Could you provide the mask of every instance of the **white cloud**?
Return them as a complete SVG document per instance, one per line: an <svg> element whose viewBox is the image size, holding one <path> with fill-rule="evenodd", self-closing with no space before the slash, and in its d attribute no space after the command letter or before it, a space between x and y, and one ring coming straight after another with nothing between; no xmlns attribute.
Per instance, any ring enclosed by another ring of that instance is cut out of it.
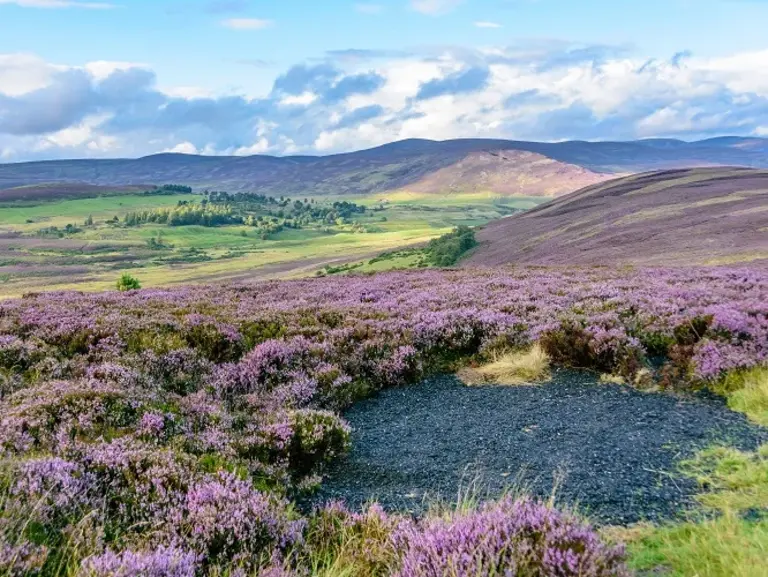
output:
<svg viewBox="0 0 768 577"><path fill-rule="evenodd" d="M163 152L168 153L193 154L198 154L198 150L196 146L192 143L188 141L184 141L177 144L172 147L164 149Z"/></svg>
<svg viewBox="0 0 768 577"><path fill-rule="evenodd" d="M100 81L108 77L116 71L123 71L135 68L139 68L150 69L146 64L130 62L112 61L94 61L86 64L84 67L96 80Z"/></svg>
<svg viewBox="0 0 768 577"><path fill-rule="evenodd" d="M478 21L474 23L475 27L481 28L492 29L497 29L502 28L502 25L498 23L494 22L486 21Z"/></svg>
<svg viewBox="0 0 768 577"><path fill-rule="evenodd" d="M0 54L0 95L19 96L47 86L50 80L51 75L56 71L56 67L46 62L37 56L28 54Z"/></svg>
<svg viewBox="0 0 768 577"><path fill-rule="evenodd" d="M724 134L768 135L768 82L764 65L767 52L749 52L713 58L691 57L649 61L626 57L604 47L576 47L543 43L512 48L494 47L478 50L445 49L425 56L396 54L371 60L341 60L298 66L282 72L269 96L253 98L185 86L156 86L153 70L132 63L93 62L78 66L64 66L27 54L0 55L0 156L15 160L54 157L140 156L166 150L205 154L285 154L347 151L405 138L489 137L528 140L620 140L655 136L693 139ZM469 84L456 78L476 78Z"/></svg>
<svg viewBox="0 0 768 577"><path fill-rule="evenodd" d="M411 8L418 12L429 15L435 15L447 13L454 9L464 1L462 0L411 0Z"/></svg>
<svg viewBox="0 0 768 577"><path fill-rule="evenodd" d="M46 8L51 9L70 8L93 9L110 9L115 7L114 4L102 2L88 2L73 0L0 0L0 5L5 4L11 4L28 8Z"/></svg>
<svg viewBox="0 0 768 577"><path fill-rule="evenodd" d="M311 92L305 92L298 95L290 95L283 97L280 101L280 105L287 106L306 106L312 103L317 99L317 95Z"/></svg>
<svg viewBox="0 0 768 577"><path fill-rule="evenodd" d="M273 21L264 19L248 18L229 18L231 19L226 19L221 22L222 26L236 30L259 30L268 28L274 25Z"/></svg>

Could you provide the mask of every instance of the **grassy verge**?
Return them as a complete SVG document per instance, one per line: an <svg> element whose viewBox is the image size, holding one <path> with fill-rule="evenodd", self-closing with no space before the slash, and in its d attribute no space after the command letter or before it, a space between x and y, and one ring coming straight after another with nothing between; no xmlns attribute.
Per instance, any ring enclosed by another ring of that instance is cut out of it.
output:
<svg viewBox="0 0 768 577"><path fill-rule="evenodd" d="M673 577L765 577L768 573L768 443L753 452L743 452L731 448L717 447L703 451L693 459L682 464L682 473L696 479L703 491L698 498L698 507L685 522L657 526L646 524L623 528L611 528L605 533L628 544L630 567L641 574L666 575Z"/></svg>

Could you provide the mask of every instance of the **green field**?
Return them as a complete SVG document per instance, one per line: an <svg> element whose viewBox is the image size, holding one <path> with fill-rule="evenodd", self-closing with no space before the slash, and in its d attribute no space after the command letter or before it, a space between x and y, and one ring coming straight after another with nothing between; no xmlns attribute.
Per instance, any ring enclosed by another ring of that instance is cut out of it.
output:
<svg viewBox="0 0 768 577"><path fill-rule="evenodd" d="M26 292L63 289L102 290L113 288L117 278L124 271L138 278L146 288L225 279L243 281L259 279L311 276L328 265L335 266L349 262L365 263L381 253L420 244L448 232L458 225L475 226L542 202L541 198L517 197L502 198L487 194L438 196L426 196L399 193L361 198L316 198L318 204L344 200L365 206L370 209L350 224L285 229L264 239L246 225L206 226L173 226L151 223L130 227L112 221L116 216L121 222L128 212L175 207L179 201L198 202L202 197L195 195L148 196L137 194L35 203L8 203L0 206L0 297L18 296ZM413 258L385 261L361 267L361 272L411 266ZM352 224L364 225L367 232L354 231ZM94 225L83 226L90 216ZM159 239L159 245L149 246L153 239Z"/></svg>

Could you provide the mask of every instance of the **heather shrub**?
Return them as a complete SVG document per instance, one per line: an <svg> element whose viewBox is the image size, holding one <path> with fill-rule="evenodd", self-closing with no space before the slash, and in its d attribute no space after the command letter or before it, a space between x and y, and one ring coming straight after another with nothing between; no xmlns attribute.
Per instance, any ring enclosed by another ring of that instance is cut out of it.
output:
<svg viewBox="0 0 768 577"><path fill-rule="evenodd" d="M584 327L574 321L567 321L558 327L542 334L540 341L541 346L554 362L576 368L584 368L631 377L644 365L642 349L638 340L629 336L622 329L597 326Z"/></svg>
<svg viewBox="0 0 768 577"><path fill-rule="evenodd" d="M195 551L204 556L207 563L225 562L236 566L263 565L270 559L275 551L284 551L301 541L305 521L295 518L287 502L275 496L255 490L250 481L242 480L229 473L220 473L217 477L206 479L190 487L182 505L174 514L173 525L179 538Z"/></svg>
<svg viewBox="0 0 768 577"><path fill-rule="evenodd" d="M195 577L199 566L199 557L194 553L171 546L161 546L156 549L147 551L136 551L128 550L117 552L110 550L98 555L94 555L84 559L77 577Z"/></svg>
<svg viewBox="0 0 768 577"><path fill-rule="evenodd" d="M36 545L29 542L18 542L10 543L4 540L0 540L0 571L4 577L25 577L38 575L46 562L48 552L45 547Z"/></svg>
<svg viewBox="0 0 768 577"><path fill-rule="evenodd" d="M290 417L293 433L288 450L288 460L291 471L294 476L306 476L320 469L322 465L327 464L345 453L349 449L350 441L350 429L337 415L324 411L314 411L305 410L293 412Z"/></svg>
<svg viewBox="0 0 768 577"><path fill-rule="evenodd" d="M137 398L131 396L127 390L118 386L93 379L78 381L65 381L46 383L14 393L2 403L3 414L0 420L0 444L6 451L20 453L41 450L61 450L78 437L94 438L130 426L138 417L138 408L141 404Z"/></svg>
<svg viewBox="0 0 768 577"><path fill-rule="evenodd" d="M506 498L497 503L487 504L476 511L464 514L458 514L449 520L436 518L401 523L392 538L401 557L399 570L394 573L398 577L443 577L525 575L546 577L553 576L596 576L612 577L628 575L624 562L623 548L605 545L592 528L577 518L554 510L547 506L527 499L514 500Z"/></svg>
<svg viewBox="0 0 768 577"><path fill-rule="evenodd" d="M221 363L236 360L241 356L244 350L242 335L233 327L213 322L208 322L199 315L191 315L186 319L184 337L188 346L196 350L206 358L215 363Z"/></svg>
<svg viewBox="0 0 768 577"><path fill-rule="evenodd" d="M127 530L143 533L170 532L169 522L172 513L179 510L185 501L187 489L200 477L198 462L189 455L124 437L111 442L79 446L72 450L72 457L80 462L84 471L94 479L94 485L103 499L107 538L111 540L119 537Z"/></svg>

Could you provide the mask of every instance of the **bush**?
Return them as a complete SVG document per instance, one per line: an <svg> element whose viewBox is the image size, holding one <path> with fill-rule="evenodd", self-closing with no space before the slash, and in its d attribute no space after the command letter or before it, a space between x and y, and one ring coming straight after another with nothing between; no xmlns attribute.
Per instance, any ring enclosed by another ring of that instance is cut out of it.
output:
<svg viewBox="0 0 768 577"><path fill-rule="evenodd" d="M404 523L393 535L393 540L402 557L402 564L395 577L457 577L483 575L573 576L616 577L629 575L624 564L624 549L604 544L590 526L573 516L561 513L545 505L527 499L515 500L507 498L497 503L488 504L477 511L456 515L451 519L434 518L419 522Z"/></svg>
<svg viewBox="0 0 768 577"><path fill-rule="evenodd" d="M116 287L118 291L124 292L134 290L139 290L141 286L140 282L134 277L127 273L123 273L116 283Z"/></svg>

